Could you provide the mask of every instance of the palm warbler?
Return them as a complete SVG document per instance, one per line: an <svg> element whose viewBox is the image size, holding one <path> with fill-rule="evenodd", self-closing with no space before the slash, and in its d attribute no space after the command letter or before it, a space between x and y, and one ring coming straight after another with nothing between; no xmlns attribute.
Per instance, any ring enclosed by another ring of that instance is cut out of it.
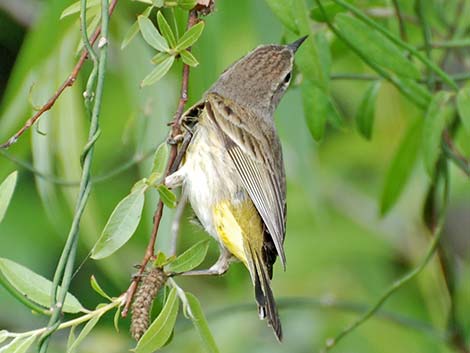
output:
<svg viewBox="0 0 470 353"><path fill-rule="evenodd" d="M254 287L260 318L265 319L273 329L278 339L282 340L282 328L270 284L274 263L278 255L285 270L285 253L283 248L286 220L286 191L285 172L280 141L273 120L273 114L291 79L294 55L306 36L288 45L267 45L258 47L228 68L207 92L201 101L186 112L183 119L195 122L192 131L192 139L186 151L182 165L177 171L166 178L165 182L170 187L183 186L183 192L188 198L196 215L206 231L218 241L221 251L218 261L208 270L190 272L189 274L222 274L226 272L232 259L240 260L249 270Z"/></svg>

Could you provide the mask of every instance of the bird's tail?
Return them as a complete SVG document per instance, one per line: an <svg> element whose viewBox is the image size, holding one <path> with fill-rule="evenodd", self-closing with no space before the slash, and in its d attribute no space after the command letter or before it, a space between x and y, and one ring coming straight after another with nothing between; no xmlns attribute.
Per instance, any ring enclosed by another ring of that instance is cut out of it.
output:
<svg viewBox="0 0 470 353"><path fill-rule="evenodd" d="M271 326L278 340L282 342L282 331L281 322L278 313L276 304L271 287L266 267L261 256L257 252L250 248L252 257L252 265L250 271L254 286L255 292L255 296L258 306L260 319L266 319L269 326Z"/></svg>

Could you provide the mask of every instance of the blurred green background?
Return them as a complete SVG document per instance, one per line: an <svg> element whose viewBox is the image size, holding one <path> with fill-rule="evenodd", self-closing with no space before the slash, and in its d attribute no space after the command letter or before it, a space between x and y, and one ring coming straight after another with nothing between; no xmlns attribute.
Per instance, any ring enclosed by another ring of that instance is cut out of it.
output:
<svg viewBox="0 0 470 353"><path fill-rule="evenodd" d="M386 217L380 218L379 201L388 167L407 127L424 115L387 83L382 84L376 106L376 121L371 142L363 139L356 130L353 118L368 82L333 80L332 93L346 126L339 130L329 129L321 143L314 142L305 123L300 90L295 84L287 92L275 115L284 151L288 181L288 216L286 244L287 272L276 264L273 288L280 305L285 340L280 346L267 326L257 318L249 275L242 265L234 264L223 278L178 278L178 283L201 300L221 352L316 352L329 337L333 336L370 304L396 279L415 265L425 253L429 239L421 220L423 199L430 181L419 161L402 197ZM48 278L52 276L71 221L77 187L52 183L50 175L72 184L80 178L79 157L85 141L88 123L81 96L90 66L86 64L77 84L67 91L50 111L8 151L9 158L0 155L0 181L15 169L19 169L19 182L5 220L0 226L0 255L20 263ZM81 240L77 265L85 259L116 204L128 193L134 182L150 172L152 158L142 159L166 138L167 124L176 110L182 66L177 64L164 79L153 86L141 89L138 84L150 70L152 53L139 36L123 51L119 44L137 14L145 8L142 4L121 0L111 21L112 35L101 122L102 134L97 144L93 170L95 176L103 175L132 160L140 160L124 172L95 184L81 227ZM36 107L44 103L68 75L75 63L79 36L77 16L59 20L60 14L70 1L29 1L0 0L0 140L5 140L23 124ZM339 344L334 352L452 352L440 335L446 330L450 302L439 263L434 259L418 278L391 297L383 308L405 322L384 315L373 318ZM265 2L258 0L218 0L215 12L205 19L206 27L193 52L201 64L191 71L189 105L195 102L227 66L259 44L281 42L284 30ZM145 203L145 216L132 240L111 258L99 261L87 260L75 277L71 289L86 307L94 307L101 300L89 287L89 276L94 274L107 292L117 296L127 288L134 265L141 261L150 232L157 197L154 193ZM451 201L443 243L456 261L458 314L468 333L470 325L470 189L468 181L460 171L451 168ZM95 329L80 348L80 352L123 352L135 345L127 333L129 320L121 320L121 333L114 333L111 315L107 315L104 324ZM23 331L43 326L47 321L33 314L0 287L0 327L13 331ZM367 67L336 38L329 36L333 61L332 73L369 73ZM163 352L203 352L199 338L190 324L182 318L177 324L173 340ZM207 235L189 222L191 210L185 212L179 251ZM157 246L165 252L169 247L169 233L173 212L166 208ZM353 1L365 9L392 8L389 0ZM12 162L11 157L26 162L50 177L40 178ZM61 333L55 336L50 352L63 352L67 335ZM434 1L450 19L455 1ZM408 28L410 37L419 44L420 28L413 24ZM211 244L211 251L204 264L209 265L218 257L216 244ZM470 143L462 136L460 146L470 156ZM411 1L402 0L404 11L413 15ZM395 18L380 19L396 31ZM465 63L469 61L468 51L463 51ZM458 71L463 67L451 67L447 70Z"/></svg>

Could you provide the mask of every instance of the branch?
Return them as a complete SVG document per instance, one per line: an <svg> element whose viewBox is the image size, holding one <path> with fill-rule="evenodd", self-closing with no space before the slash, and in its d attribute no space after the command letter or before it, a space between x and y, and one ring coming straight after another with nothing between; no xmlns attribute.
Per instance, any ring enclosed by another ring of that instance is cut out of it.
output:
<svg viewBox="0 0 470 353"><path fill-rule="evenodd" d="M439 244L442 228L444 224L447 205L449 187L448 182L448 174L446 169L443 174L444 182L443 203L437 223L432 225L432 231L433 237L424 257L418 265L407 274L393 283L376 302L372 307L351 324L344 329L332 339L328 339L322 352L326 352L336 346L338 342L365 322L377 313L388 298L394 293L419 275L433 257Z"/></svg>
<svg viewBox="0 0 470 353"><path fill-rule="evenodd" d="M400 9L400 4L399 6L398 0L392 0L392 1L397 19L398 19L399 30L401 39L406 42L408 41L407 36L406 28L404 22L403 15Z"/></svg>
<svg viewBox="0 0 470 353"><path fill-rule="evenodd" d="M126 302L122 312L122 317L126 317L135 294L141 277L145 270L148 263L154 256L154 249L160 223L163 213L164 204L160 199L154 215L154 225L144 257L139 266L139 271L134 277L129 287L126 292ZM190 68L188 64L183 64L183 71L180 95L179 101L176 112L173 119L170 123L171 127L171 139L174 139L181 134L181 124L185 105L188 99L188 88ZM208 14L212 11L213 3L211 0L207 5L200 4L190 11L187 24L187 30L195 25L199 20L199 13ZM169 172L176 167L175 163L178 152L178 148L176 144L172 144L168 161L164 175L163 180L168 176Z"/></svg>
<svg viewBox="0 0 470 353"><path fill-rule="evenodd" d="M80 71L84 63L88 56L88 52L85 47L77 63L68 77L57 90L51 98L29 119L26 122L19 130L4 143L0 144L0 149L5 149L16 143L21 136L32 126L36 123L43 114L52 108L58 99L67 88L73 86ZM101 26L98 26L90 40L90 44L93 45L101 34ZM118 0L112 0L109 6L109 17L112 14L116 5Z"/></svg>

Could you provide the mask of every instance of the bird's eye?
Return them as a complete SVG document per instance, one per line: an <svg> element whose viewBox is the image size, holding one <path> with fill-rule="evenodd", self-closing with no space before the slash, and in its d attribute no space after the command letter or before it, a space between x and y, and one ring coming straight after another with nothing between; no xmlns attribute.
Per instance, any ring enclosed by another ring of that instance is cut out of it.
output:
<svg viewBox="0 0 470 353"><path fill-rule="evenodd" d="M291 78L291 74L290 72L285 76L284 81L284 83L288 84Z"/></svg>

